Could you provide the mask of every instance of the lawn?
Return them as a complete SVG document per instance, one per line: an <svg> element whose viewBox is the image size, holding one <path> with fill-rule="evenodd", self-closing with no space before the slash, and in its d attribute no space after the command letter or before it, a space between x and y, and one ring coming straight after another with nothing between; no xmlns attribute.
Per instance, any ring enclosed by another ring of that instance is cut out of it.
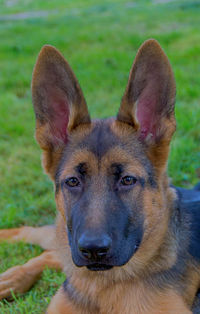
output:
<svg viewBox="0 0 200 314"><path fill-rule="evenodd" d="M9 228L24 225L41 225L53 222L55 217L55 208L53 190L53 185L44 174L40 164L40 150L33 137L35 120L31 103L30 85L32 70L38 53L41 47L47 43L54 45L64 54L78 77L88 103L89 108L93 117L105 117L116 113L127 81L128 75L133 59L140 44L148 38L155 38L159 41L169 57L174 70L177 83L177 100L176 105L177 131L173 140L169 166L169 173L174 184L189 187L196 183L200 174L200 35L199 27L200 23L200 1L167 1L156 0L152 1L86 0L67 1L61 0L44 1L40 0L0 0L0 132L1 136L0 147L0 175L1 179L0 200L0 228ZM0 313L43 313L51 297L64 279L63 274L58 274L52 270L46 269L40 281L25 295L16 298L14 302L0 301ZM4 271L9 267L26 262L30 258L42 252L40 248L34 246L21 244L15 245L4 243L0 247L0 272Z"/></svg>

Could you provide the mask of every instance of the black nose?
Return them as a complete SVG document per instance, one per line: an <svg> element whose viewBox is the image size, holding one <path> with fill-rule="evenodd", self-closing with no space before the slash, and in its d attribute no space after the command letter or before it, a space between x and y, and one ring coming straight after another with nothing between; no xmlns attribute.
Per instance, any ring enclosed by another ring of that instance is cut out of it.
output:
<svg viewBox="0 0 200 314"><path fill-rule="evenodd" d="M78 247L80 252L83 257L89 260L93 261L97 261L102 259L105 258L108 253L111 246L111 242L112 242L111 238L106 234L98 236L96 234L96 236L88 234L82 234L78 241Z"/></svg>

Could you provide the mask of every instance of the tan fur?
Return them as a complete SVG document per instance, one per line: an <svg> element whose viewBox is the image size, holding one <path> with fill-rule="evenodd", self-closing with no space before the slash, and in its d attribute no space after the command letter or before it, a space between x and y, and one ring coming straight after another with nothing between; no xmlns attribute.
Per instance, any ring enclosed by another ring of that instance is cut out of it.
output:
<svg viewBox="0 0 200 314"><path fill-rule="evenodd" d="M68 300L62 288L57 293L54 297L47 311L47 314L75 314L73 313L82 314L117 314L121 313L126 314L175 314L181 313L186 314L192 313L183 301L181 297L170 289L163 292L152 293L149 287L145 286L142 282L136 282L133 286L133 282L124 282L124 283L112 286L110 285L99 290L96 284L96 290L93 285L91 289L87 286L87 290L90 290L95 289L96 302L99 307L97 311L93 310L89 311L82 308L76 307ZM80 282L77 286L78 292L80 292L81 285ZM94 294L93 290L90 294Z"/></svg>

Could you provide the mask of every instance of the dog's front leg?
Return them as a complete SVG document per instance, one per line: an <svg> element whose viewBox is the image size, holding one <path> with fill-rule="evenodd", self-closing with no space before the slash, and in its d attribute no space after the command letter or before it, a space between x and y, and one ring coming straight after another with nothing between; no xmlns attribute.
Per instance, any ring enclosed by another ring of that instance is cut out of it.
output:
<svg viewBox="0 0 200 314"><path fill-rule="evenodd" d="M12 267L2 274L0 276L0 299L7 298L12 296L11 290L16 294L20 293L20 294L25 292L29 290L34 283L39 279L45 267L53 268L57 270L61 270L62 268L60 261L57 256L56 251L45 251L40 255L36 257L31 259L26 263L24 265Z"/></svg>
<svg viewBox="0 0 200 314"><path fill-rule="evenodd" d="M23 226L23 227L7 229L1 229L0 232L0 241L17 242L22 241L26 243L36 244L46 250L51 250L55 248L55 226L53 225L44 225L46 226L39 227Z"/></svg>

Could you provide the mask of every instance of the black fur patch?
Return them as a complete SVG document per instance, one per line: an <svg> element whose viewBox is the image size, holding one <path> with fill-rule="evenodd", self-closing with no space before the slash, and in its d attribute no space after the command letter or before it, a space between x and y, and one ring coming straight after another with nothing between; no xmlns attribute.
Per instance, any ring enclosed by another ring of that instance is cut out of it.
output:
<svg viewBox="0 0 200 314"><path fill-rule="evenodd" d="M195 298L195 300L192 307L192 313L195 314L200 314L200 290L199 290Z"/></svg>
<svg viewBox="0 0 200 314"><path fill-rule="evenodd" d="M105 121L107 120L102 120L97 122L92 131L79 145L80 148L86 148L90 151L100 160L112 147L116 146L120 146L120 142L118 138L113 133L110 129L110 125Z"/></svg>
<svg viewBox="0 0 200 314"><path fill-rule="evenodd" d="M189 223L190 230L189 235L189 252L195 260L199 263L200 263L200 192L198 189L194 189L188 190L181 188L176 188L177 191L179 196L180 202L180 207L181 211L187 215Z"/></svg>

